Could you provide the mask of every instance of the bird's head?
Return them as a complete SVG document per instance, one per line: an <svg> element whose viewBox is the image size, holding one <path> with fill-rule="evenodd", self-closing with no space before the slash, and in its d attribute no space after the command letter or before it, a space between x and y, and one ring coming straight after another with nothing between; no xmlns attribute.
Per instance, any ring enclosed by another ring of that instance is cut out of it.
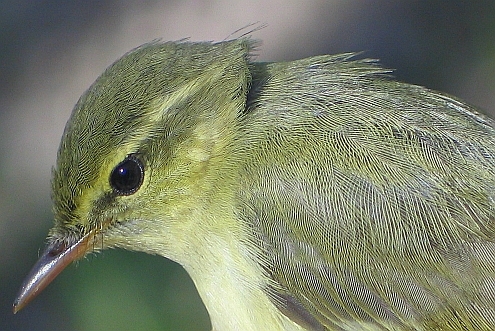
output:
<svg viewBox="0 0 495 331"><path fill-rule="evenodd" d="M216 44L206 43L153 43L142 46L128 53L108 68L78 101L64 131L53 173L52 189L55 223L49 234L48 246L26 279L14 304L14 311L20 310L57 276L67 265L93 251L109 247L120 247L164 255L180 263L200 239L198 235L216 226L213 220L208 221L207 211L217 200L219 209L229 197L227 191L219 189L227 185L234 166L226 160L232 155L230 150L239 115L244 108L249 79L248 56L251 43L246 39ZM218 186L219 178L224 182Z"/></svg>

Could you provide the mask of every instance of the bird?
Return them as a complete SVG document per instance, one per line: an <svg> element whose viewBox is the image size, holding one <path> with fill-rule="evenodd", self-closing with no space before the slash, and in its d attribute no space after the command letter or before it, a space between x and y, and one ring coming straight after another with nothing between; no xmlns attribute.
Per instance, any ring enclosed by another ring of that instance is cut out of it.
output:
<svg viewBox="0 0 495 331"><path fill-rule="evenodd" d="M220 42L155 41L134 48L108 67L79 99L64 130L52 176L54 227L49 231L46 248L20 288L12 308L16 313L41 292L66 266L92 252L108 248L119 248L159 255L179 263L191 277L206 308L214 330L315 331L411 331L482 331L495 330L495 122L472 106L452 96L395 80L390 71L371 59L359 59L358 53L323 55L285 62L255 62L257 41L244 37Z"/></svg>

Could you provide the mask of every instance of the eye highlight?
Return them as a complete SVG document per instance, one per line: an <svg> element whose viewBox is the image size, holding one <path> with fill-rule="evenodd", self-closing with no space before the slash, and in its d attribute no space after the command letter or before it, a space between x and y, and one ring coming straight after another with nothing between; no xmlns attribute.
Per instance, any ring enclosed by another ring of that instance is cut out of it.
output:
<svg viewBox="0 0 495 331"><path fill-rule="evenodd" d="M110 184L114 191L119 195L130 195L136 192L142 184L144 176L144 167L141 161L134 155L130 155L115 167L112 172L110 176Z"/></svg>

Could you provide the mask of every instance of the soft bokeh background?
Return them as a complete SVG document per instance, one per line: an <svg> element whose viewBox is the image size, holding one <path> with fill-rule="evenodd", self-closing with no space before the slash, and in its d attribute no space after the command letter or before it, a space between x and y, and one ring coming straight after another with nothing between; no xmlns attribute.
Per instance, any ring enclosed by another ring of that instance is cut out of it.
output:
<svg viewBox="0 0 495 331"><path fill-rule="evenodd" d="M495 107L495 1L337 1L229 1L53 1L2 0L0 7L0 330L209 330L208 317L189 278L179 266L163 258L115 250L92 256L67 269L27 308L14 316L11 312L12 301L23 278L37 258L51 223L49 182L51 166L55 163L56 151L63 128L73 106L81 94L107 66L129 49L154 39L174 40L189 37L193 40L223 40L239 28L257 22L268 25L252 35L264 42L258 52L260 60L279 61L326 53L365 51L364 56L381 59L385 66L395 68L398 79L440 90L456 95L494 115Z"/></svg>

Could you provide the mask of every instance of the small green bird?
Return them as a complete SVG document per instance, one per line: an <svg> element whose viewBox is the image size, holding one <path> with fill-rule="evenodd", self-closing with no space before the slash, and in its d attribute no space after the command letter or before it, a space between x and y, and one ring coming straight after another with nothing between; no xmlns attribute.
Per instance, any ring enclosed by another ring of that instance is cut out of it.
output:
<svg viewBox="0 0 495 331"><path fill-rule="evenodd" d="M254 44L248 37L219 43L157 42L146 44L126 54L107 69L77 102L62 138L52 182L55 224L48 237L49 245L25 281L14 304L14 312L20 310L73 261L101 248L116 247L162 255L181 264L192 278L209 313L214 331L339 330L432 330L495 331L495 122L454 97L389 79L388 72L369 60L352 60L353 54L315 57L284 63L260 63L250 60Z"/></svg>

